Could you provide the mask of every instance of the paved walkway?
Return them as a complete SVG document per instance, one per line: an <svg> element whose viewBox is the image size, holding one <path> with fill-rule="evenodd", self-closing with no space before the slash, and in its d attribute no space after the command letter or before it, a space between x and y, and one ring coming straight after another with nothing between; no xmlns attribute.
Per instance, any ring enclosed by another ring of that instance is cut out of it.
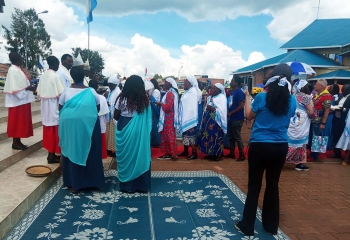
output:
<svg viewBox="0 0 350 240"><path fill-rule="evenodd" d="M328 240L339 239L350 240L350 166L341 166L340 162L322 162L320 163L307 163L311 170L307 172L299 172L294 169L294 165L290 164L285 164L280 181L280 228L293 240L298 240L321 239ZM206 160L199 159L192 161L183 160L171 161L154 160L152 163L152 171L185 171L212 170L224 174L228 177L245 193L247 193L248 173L248 166L247 161L241 162L237 162L231 159L225 159L220 162L210 162ZM263 185L259 201L259 207L262 208L263 193L266 186ZM246 125L242 132L246 141L249 134L249 130Z"/></svg>

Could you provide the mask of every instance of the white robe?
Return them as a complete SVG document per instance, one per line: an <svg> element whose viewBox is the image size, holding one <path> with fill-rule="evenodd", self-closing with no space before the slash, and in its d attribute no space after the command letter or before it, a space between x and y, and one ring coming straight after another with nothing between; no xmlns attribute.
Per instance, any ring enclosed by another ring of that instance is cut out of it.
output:
<svg viewBox="0 0 350 240"><path fill-rule="evenodd" d="M59 121L59 108L58 110L59 102L59 97L55 97L57 98L45 99L41 99L41 108L42 124L45 126L54 126L58 125Z"/></svg>
<svg viewBox="0 0 350 240"><path fill-rule="evenodd" d="M69 88L73 82L73 80L68 69L62 65L60 65L58 71L56 72L59 76L60 75L63 85L67 88Z"/></svg>
<svg viewBox="0 0 350 240"><path fill-rule="evenodd" d="M109 97L108 95L108 100L110 112L109 117L109 122L111 119L115 119L112 117L114 117L114 113L116 100L119 95L121 92L120 88L117 86L112 93L110 93ZM114 121L115 123L117 122L115 121Z"/></svg>
<svg viewBox="0 0 350 240"><path fill-rule="evenodd" d="M47 99L56 98L60 96L65 89L60 77L56 72L50 69L49 69L41 76L37 91L38 95L42 99Z"/></svg>
<svg viewBox="0 0 350 240"><path fill-rule="evenodd" d="M29 103L35 101L34 94L30 91L25 90L26 87L30 86L30 82L27 79L25 75L20 68L14 65L13 65L9 68L5 83L4 92L6 94L5 99L5 107L15 107Z"/></svg>
<svg viewBox="0 0 350 240"><path fill-rule="evenodd" d="M87 87L89 87L89 83L91 79L88 77L84 77L84 79L83 84Z"/></svg>
<svg viewBox="0 0 350 240"><path fill-rule="evenodd" d="M106 124L108 120L109 109L106 98L103 96L99 95L100 101L100 106L99 117L101 129L101 133L106 133Z"/></svg>

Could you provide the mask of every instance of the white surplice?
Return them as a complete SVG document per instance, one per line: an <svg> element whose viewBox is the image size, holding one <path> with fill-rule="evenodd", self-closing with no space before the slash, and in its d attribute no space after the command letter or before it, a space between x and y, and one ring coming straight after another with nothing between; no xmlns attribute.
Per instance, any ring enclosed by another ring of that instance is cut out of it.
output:
<svg viewBox="0 0 350 240"><path fill-rule="evenodd" d="M5 107L15 107L29 103L35 101L35 98L32 92L30 91L25 90L26 87L30 86L30 83L23 72L18 66L13 65L9 68L5 83L4 91L5 95Z"/></svg>

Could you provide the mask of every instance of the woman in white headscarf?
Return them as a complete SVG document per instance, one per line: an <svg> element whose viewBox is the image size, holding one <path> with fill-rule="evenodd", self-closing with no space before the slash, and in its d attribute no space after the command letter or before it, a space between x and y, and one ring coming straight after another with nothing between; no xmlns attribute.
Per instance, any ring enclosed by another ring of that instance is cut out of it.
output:
<svg viewBox="0 0 350 240"><path fill-rule="evenodd" d="M107 101L109 108L110 111L109 116L107 120L106 135L107 133L107 149L110 156L115 157L116 146L115 141L115 128L116 122L113 118L115 109L115 106L116 100L119 95L121 91L119 87L119 85L120 81L118 77L110 77L108 80L109 92L107 97Z"/></svg>
<svg viewBox="0 0 350 240"><path fill-rule="evenodd" d="M312 99L310 95L309 83L305 80L298 80L293 87L293 91L295 95L297 102L297 107L294 116L290 120L288 131L288 153L286 159L286 163L292 163L296 164L295 169L299 171L306 171L310 169L303 164L307 162L306 151L306 144L308 143L311 120L310 118L313 116L314 108Z"/></svg>
<svg viewBox="0 0 350 240"><path fill-rule="evenodd" d="M198 109L198 124L196 130L196 145L198 145L198 141L200 128L202 119L202 115L203 111L202 106L202 92L199 88L198 86L198 82L195 78L194 76L188 76L189 79L192 79L193 85L193 89L194 87L197 93ZM189 154L188 150L189 146L184 145L184 151L178 155L181 156L186 156L186 158Z"/></svg>
<svg viewBox="0 0 350 240"><path fill-rule="evenodd" d="M195 87L197 83L197 79L193 76L187 76L184 81L184 85L185 91L181 98L179 109L179 131L183 136L183 142L184 146L192 146L192 155L187 158L189 160L193 160L198 158L197 154L196 139L196 128L198 124L198 104L199 94L196 87ZM180 154L180 156L184 156L186 153L186 148L183 153Z"/></svg>
<svg viewBox="0 0 350 240"><path fill-rule="evenodd" d="M227 133L227 101L225 93L224 87L221 83L216 83L212 88L212 95L207 98L207 103L203 115L198 143L201 152L208 155L204 158L214 161L220 161L223 152L224 146L224 134Z"/></svg>
<svg viewBox="0 0 350 240"><path fill-rule="evenodd" d="M166 92L161 102L155 102L156 105L161 106L160 115L159 119L158 130L160 133L160 148L165 154L157 158L163 160L172 159L170 158L177 159L176 129L178 124L178 88L176 83L173 78L166 78L163 88Z"/></svg>

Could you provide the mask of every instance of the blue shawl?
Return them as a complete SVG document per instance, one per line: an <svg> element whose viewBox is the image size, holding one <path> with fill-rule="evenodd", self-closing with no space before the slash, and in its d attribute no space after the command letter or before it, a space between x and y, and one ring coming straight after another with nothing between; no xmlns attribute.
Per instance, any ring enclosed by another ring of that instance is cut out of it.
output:
<svg viewBox="0 0 350 240"><path fill-rule="evenodd" d="M69 158L71 162L82 166L86 166L86 163L91 146L92 133L98 117L95 96L89 88L69 99L64 105L59 114L59 126L58 133L60 141L59 144L61 151L64 156Z"/></svg>
<svg viewBox="0 0 350 240"><path fill-rule="evenodd" d="M150 105L142 114L135 113L134 117L130 121L121 131L116 130L116 155L118 166L118 177L121 182L126 182L131 181L137 178L150 169L151 156L150 141L150 135L152 127L152 113Z"/></svg>

